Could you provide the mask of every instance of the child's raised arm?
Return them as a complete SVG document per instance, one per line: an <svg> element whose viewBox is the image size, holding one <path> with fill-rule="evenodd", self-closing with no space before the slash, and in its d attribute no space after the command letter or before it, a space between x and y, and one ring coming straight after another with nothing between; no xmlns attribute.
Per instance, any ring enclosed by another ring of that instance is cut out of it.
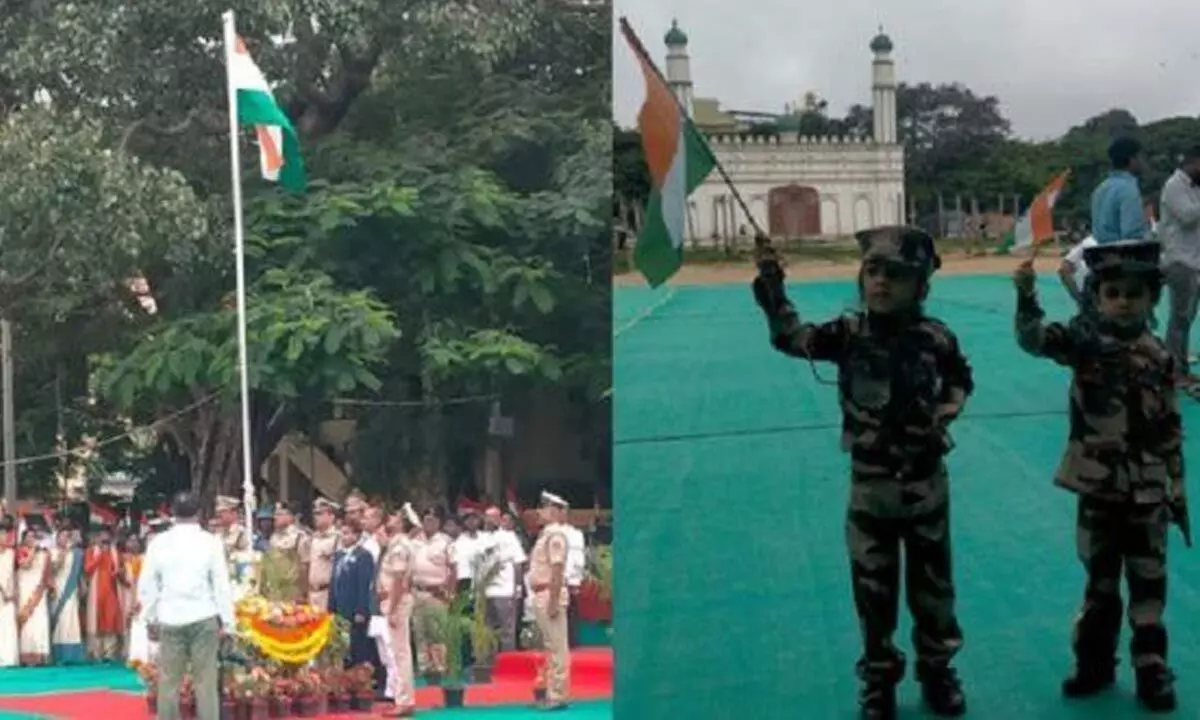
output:
<svg viewBox="0 0 1200 720"><path fill-rule="evenodd" d="M1064 366L1073 366L1076 355L1075 335L1067 325L1060 323L1043 323L1045 314L1037 300L1035 285L1036 278L1031 257L1020 264L1014 274L1014 281L1017 291L1017 305L1015 317L1015 329L1018 346L1029 354L1050 359Z"/></svg>
<svg viewBox="0 0 1200 720"><path fill-rule="evenodd" d="M752 285L756 302L763 311L768 323L771 345L777 350L790 356L813 360L838 362L845 355L849 335L845 319L841 318L819 325L802 322L785 292L783 270L774 257L759 261L759 273Z"/></svg>

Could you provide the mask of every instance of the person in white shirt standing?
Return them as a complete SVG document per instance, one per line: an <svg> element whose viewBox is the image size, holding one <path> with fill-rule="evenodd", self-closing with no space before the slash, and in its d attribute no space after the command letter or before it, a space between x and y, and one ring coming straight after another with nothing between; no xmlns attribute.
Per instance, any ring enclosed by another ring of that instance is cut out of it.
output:
<svg viewBox="0 0 1200 720"><path fill-rule="evenodd" d="M497 507L489 507L485 514L485 525L491 538L489 545L491 561L499 565L498 570L485 591L487 606L486 613L488 625L497 633L499 651L511 651L516 649L516 636L518 620L518 601L523 567L528 558L515 532L501 526L502 513Z"/></svg>
<svg viewBox="0 0 1200 720"><path fill-rule="evenodd" d="M568 555L566 567L566 582L568 589L570 601L568 608L568 633L570 648L578 647L579 620L578 615L578 599L581 586L586 574L587 562L586 540L582 531L567 520L563 526L563 531L568 540ZM569 506L566 511L569 515Z"/></svg>
<svg viewBox="0 0 1200 720"><path fill-rule="evenodd" d="M1191 373L1189 367L1189 335L1200 301L1200 186L1200 146L1192 146L1185 155L1180 166L1164 185L1161 196L1161 219L1158 238L1162 245L1162 261L1165 283L1169 292L1169 317L1164 341L1177 362L1177 384L1191 394L1200 391L1200 379Z"/></svg>
<svg viewBox="0 0 1200 720"><path fill-rule="evenodd" d="M450 551L455 567L458 593L470 593L478 569L478 560L487 547L487 538L481 532L481 519L474 509L466 509L461 514L462 530L453 540Z"/></svg>
<svg viewBox="0 0 1200 720"><path fill-rule="evenodd" d="M469 615L474 613L475 597L475 581L480 572L484 570L480 563L489 548L488 543L491 537L481 532L482 521L478 513L471 507L460 512L462 531L454 538L450 550L450 555L455 567L458 594L467 596L466 611ZM469 638L464 638L462 652L464 666L475 665L474 649Z"/></svg>
<svg viewBox="0 0 1200 720"><path fill-rule="evenodd" d="M222 638L235 629L234 607L227 564L222 541L199 526L200 502L196 494L188 492L175 496L171 508L176 523L149 545L138 585L138 602L151 640L159 643L159 686L157 716L160 720L180 719L179 688L184 675L189 674L195 687L198 720L219 720L218 654Z"/></svg>

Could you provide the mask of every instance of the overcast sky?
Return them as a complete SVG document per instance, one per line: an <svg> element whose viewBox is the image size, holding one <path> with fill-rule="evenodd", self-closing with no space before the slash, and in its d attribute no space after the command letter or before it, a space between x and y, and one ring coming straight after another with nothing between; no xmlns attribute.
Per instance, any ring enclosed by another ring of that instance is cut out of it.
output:
<svg viewBox="0 0 1200 720"><path fill-rule="evenodd" d="M794 0L615 0L615 16L626 16L661 68L664 63L663 37L674 17L687 34L696 97L717 98L726 109L778 112L811 90L828 100L831 113L840 115L853 103L870 103L870 42L881 23L894 42L898 79L907 83L961 81L977 93L996 95L1016 135L1041 139L1058 136L1080 121L1114 107L1128 108L1142 124L1165 117L1200 114L1200 0L1186 0ZM639 71L620 33L614 33L614 116L622 126L633 126L645 90Z"/></svg>

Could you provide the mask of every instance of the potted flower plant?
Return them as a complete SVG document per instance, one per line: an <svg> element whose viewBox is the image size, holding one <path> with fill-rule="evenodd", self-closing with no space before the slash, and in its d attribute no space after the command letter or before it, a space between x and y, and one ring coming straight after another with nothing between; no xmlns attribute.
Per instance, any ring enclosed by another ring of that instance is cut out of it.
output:
<svg viewBox="0 0 1200 720"><path fill-rule="evenodd" d="M147 663L142 663L137 665L136 670L139 677L146 687L146 700L149 713L153 716L157 714L158 684L158 671L155 665Z"/></svg>
<svg viewBox="0 0 1200 720"><path fill-rule="evenodd" d="M346 689L346 674L343 669L336 667L330 667L325 670L325 683L328 693L328 710L332 713L347 711L349 707L349 696Z"/></svg>
<svg viewBox="0 0 1200 720"><path fill-rule="evenodd" d="M248 720L270 720L270 706L269 702L272 692L272 679L270 674L263 666L256 666L249 672L248 693Z"/></svg>
<svg viewBox="0 0 1200 720"><path fill-rule="evenodd" d="M317 717L327 714L328 697L321 674L313 670L308 669L298 672L296 678L296 684L297 690L294 705L294 712L297 717Z"/></svg>
<svg viewBox="0 0 1200 720"><path fill-rule="evenodd" d="M350 710L358 712L369 712L373 709L375 701L374 682L374 667L368 663L363 663L352 668L347 672L350 695Z"/></svg>
<svg viewBox="0 0 1200 720"><path fill-rule="evenodd" d="M292 678L285 675L275 674L272 681L269 703L269 713L271 718L287 718L291 713L293 702L298 690L296 681Z"/></svg>
<svg viewBox="0 0 1200 720"><path fill-rule="evenodd" d="M247 720L250 715L250 703L254 694L253 690L254 682L249 672L243 668L237 668L233 671L225 689L233 695L235 705L233 719L238 720Z"/></svg>
<svg viewBox="0 0 1200 720"><path fill-rule="evenodd" d="M238 720L238 688L235 672L231 669L222 669L220 716L221 720Z"/></svg>

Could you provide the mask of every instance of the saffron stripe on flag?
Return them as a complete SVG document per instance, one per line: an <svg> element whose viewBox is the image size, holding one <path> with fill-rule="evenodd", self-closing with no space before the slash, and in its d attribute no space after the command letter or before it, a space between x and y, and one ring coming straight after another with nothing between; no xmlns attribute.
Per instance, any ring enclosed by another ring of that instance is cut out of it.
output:
<svg viewBox="0 0 1200 720"><path fill-rule="evenodd" d="M1053 215L1053 208L1070 174L1070 170L1065 170L1054 178L1050 182L1034 199L1026 213L1021 216L1013 231L1012 249L1021 249L1051 240L1054 236Z"/></svg>
<svg viewBox="0 0 1200 720"><path fill-rule="evenodd" d="M646 87L646 95L638 115L638 124L652 187L645 215L645 224L638 238L634 253L635 265L653 288L661 285L677 272L683 261L683 246L687 228L687 199L715 167L716 161L707 144L686 115L681 105L628 24L622 20L621 29L641 68Z"/></svg>

